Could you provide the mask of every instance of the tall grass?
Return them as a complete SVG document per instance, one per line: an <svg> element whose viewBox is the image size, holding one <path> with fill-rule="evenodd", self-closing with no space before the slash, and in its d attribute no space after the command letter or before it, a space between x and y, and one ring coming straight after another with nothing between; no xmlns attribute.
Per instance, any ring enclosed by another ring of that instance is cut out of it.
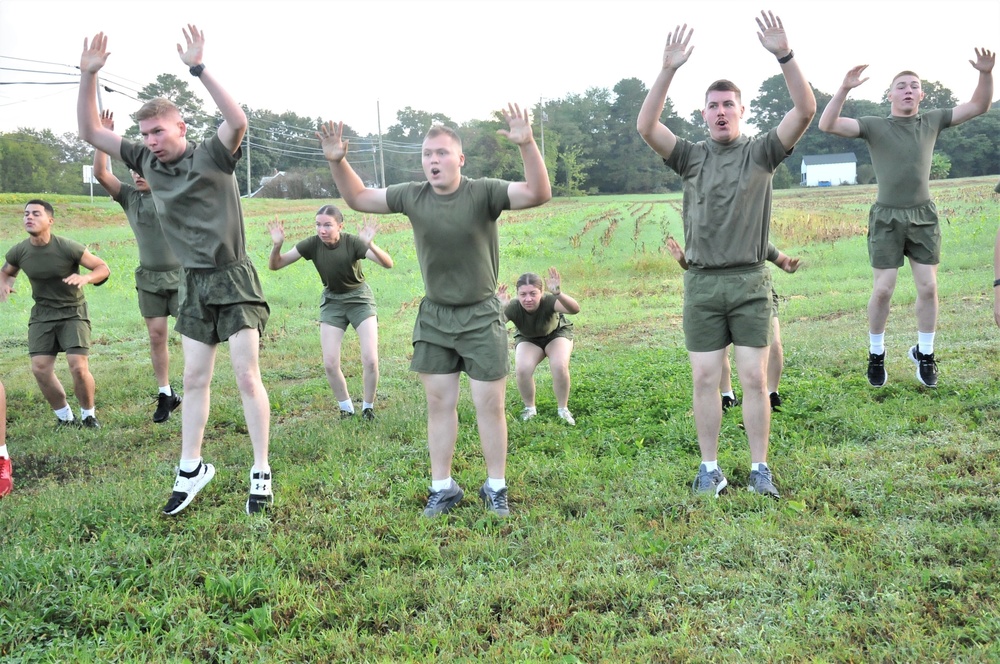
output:
<svg viewBox="0 0 1000 664"><path fill-rule="evenodd" d="M936 392L918 386L905 351L915 340L912 279L902 269L887 334L889 385L877 391L866 385L866 306L871 276L862 232L871 188L798 191L776 196L774 243L805 263L794 276L775 271L786 352L783 410L773 417L770 459L784 497L775 503L744 492L750 462L738 408L724 416L720 459L733 487L716 502L690 495L697 458L689 371L680 328L681 271L662 249L666 235L682 235L677 197L573 198L501 217L502 281L555 265L579 302L570 404L579 425L567 429L557 418L546 365L537 371L539 416L525 425L514 381L509 381L511 519L496 521L472 499L437 521L420 516L428 482L424 397L408 367L410 331L422 288L406 219L384 216L377 240L397 261L391 271L365 266L379 305L382 379L375 424L340 420L321 365L317 323L320 283L308 263L268 273L266 220L285 217L289 243L308 235L318 202L250 201L246 207L249 245L273 311L260 357L272 405L272 460L276 481L276 509L265 519L242 515L251 452L225 346L220 346L204 454L220 469L216 478L178 518L161 517L179 451L179 416L160 426L150 422L155 388L130 279L136 256L127 226L113 203L66 198L57 204L57 232L88 243L114 270L107 286L87 289L95 332L91 364L97 383L100 432L58 431L29 371L25 348L29 292L23 276L12 300L0 308L0 371L7 389L16 492L0 501L0 655L4 661L588 661L986 661L1000 659L1000 567L994 539L1000 520L1000 408L997 333L990 316L993 242L999 213L990 178L934 184L945 237L937 353L942 379ZM485 475L468 390L463 386L455 477L472 496ZM1 205L0 247L22 240L20 203ZM361 369L356 337L347 333L343 361L352 395L360 396ZM181 348L172 338L174 383L180 385Z"/></svg>

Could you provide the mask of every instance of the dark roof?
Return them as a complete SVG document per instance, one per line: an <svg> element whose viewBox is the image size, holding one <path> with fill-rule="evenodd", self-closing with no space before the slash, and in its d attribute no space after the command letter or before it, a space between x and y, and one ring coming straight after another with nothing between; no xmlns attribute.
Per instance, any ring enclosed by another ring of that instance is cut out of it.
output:
<svg viewBox="0 0 1000 664"><path fill-rule="evenodd" d="M817 165L847 163L857 163L857 158L853 152L844 153L817 155L808 155L803 157L803 164L808 165Z"/></svg>

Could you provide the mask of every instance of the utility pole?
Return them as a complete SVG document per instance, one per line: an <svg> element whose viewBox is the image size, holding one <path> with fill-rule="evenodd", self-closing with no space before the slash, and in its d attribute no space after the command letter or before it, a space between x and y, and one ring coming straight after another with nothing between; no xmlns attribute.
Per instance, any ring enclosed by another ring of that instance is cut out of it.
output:
<svg viewBox="0 0 1000 664"><path fill-rule="evenodd" d="M250 110L248 107L247 112L247 128L245 135L247 145L246 152L247 180L247 191L246 195L249 199L252 193L251 170L251 159L250 136Z"/></svg>
<svg viewBox="0 0 1000 664"><path fill-rule="evenodd" d="M543 165L545 162L545 155L544 132L544 123L546 116L545 117L544 105L545 97L540 97L539 105L540 109L540 113L539 117L540 123L540 140L541 154L543 158Z"/></svg>
<svg viewBox="0 0 1000 664"><path fill-rule="evenodd" d="M378 135L379 151L381 167L381 175L380 182L382 187L386 186L384 163L384 152L382 140L382 136L380 114L380 100L377 100L377 117Z"/></svg>

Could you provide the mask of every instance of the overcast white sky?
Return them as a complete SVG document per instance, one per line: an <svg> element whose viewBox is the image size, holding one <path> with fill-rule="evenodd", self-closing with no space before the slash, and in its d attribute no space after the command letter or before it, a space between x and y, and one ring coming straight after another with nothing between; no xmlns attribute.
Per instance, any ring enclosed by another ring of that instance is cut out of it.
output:
<svg viewBox="0 0 1000 664"><path fill-rule="evenodd" d="M405 107L447 115L457 122L486 118L511 100L526 106L599 87L611 89L622 78L637 77L649 85L657 74L666 34L681 22L694 28L694 54L674 80L669 97L684 118L702 105L704 90L716 78L729 78L743 89L745 103L753 99L762 81L781 70L757 40L755 17L766 7L781 17L803 71L816 88L833 94L850 66L868 62L870 79L855 96L877 101L897 70L914 69L926 80L941 81L963 102L971 95L978 77L968 62L977 46L1000 50L1000 0L781 0L768 5L744 0L329 0L198 0L0 0L0 83L74 81L83 41L101 29L110 37L106 84L131 95L163 72L189 78L175 50L183 26L192 21L207 33L205 62L236 99L250 107L344 121L360 133L377 132L376 104L380 104L382 130L395 123L396 111ZM76 85L4 84L0 86L0 132L25 127L75 132ZM104 93L104 106L115 111L119 124L140 105L125 95ZM192 79L192 89L214 110L206 91Z"/></svg>

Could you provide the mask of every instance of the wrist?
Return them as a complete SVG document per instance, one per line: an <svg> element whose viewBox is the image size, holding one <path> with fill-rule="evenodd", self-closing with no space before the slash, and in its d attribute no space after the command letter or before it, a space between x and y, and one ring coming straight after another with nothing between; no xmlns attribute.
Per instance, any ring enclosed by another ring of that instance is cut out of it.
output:
<svg viewBox="0 0 1000 664"><path fill-rule="evenodd" d="M205 69L204 63L201 63L194 65L189 68L189 73L193 76L200 77Z"/></svg>
<svg viewBox="0 0 1000 664"><path fill-rule="evenodd" d="M780 64L785 64L794 58L794 51L790 48L785 56L779 56L776 52L775 56Z"/></svg>
<svg viewBox="0 0 1000 664"><path fill-rule="evenodd" d="M1000 278L996 278L993 284L994 288L1000 286Z"/></svg>

